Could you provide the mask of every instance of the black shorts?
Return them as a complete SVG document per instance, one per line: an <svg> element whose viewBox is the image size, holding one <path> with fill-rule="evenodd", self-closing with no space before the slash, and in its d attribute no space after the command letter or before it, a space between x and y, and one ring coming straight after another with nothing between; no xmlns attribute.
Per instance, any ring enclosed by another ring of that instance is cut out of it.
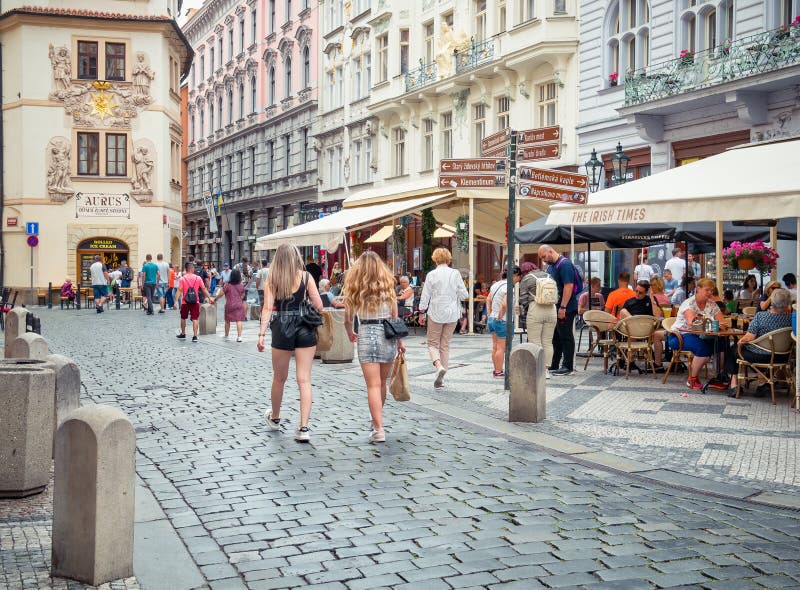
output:
<svg viewBox="0 0 800 590"><path fill-rule="evenodd" d="M272 342L271 344L272 348L288 351L292 351L298 348L304 348L315 347L317 344L317 338L316 329L309 328L303 323L298 315L288 315L274 314L270 322L270 326Z"/></svg>

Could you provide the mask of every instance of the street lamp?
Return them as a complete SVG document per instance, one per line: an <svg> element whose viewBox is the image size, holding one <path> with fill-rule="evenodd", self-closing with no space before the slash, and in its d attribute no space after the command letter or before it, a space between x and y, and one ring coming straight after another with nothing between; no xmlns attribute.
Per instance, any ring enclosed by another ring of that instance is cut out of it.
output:
<svg viewBox="0 0 800 590"><path fill-rule="evenodd" d="M589 181L589 188L592 193L596 192L599 188L601 175L603 170L603 165L602 160L597 157L596 149L592 149L591 156L589 160L585 164L585 168Z"/></svg>
<svg viewBox="0 0 800 590"><path fill-rule="evenodd" d="M612 157L612 167L615 178L615 183L624 184L627 179L626 177L630 158L622 151L621 143L618 142L616 149L616 153Z"/></svg>

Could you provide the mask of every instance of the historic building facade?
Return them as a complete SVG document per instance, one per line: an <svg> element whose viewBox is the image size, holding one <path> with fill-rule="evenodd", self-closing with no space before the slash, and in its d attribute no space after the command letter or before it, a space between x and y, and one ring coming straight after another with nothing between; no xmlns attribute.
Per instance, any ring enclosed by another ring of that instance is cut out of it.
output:
<svg viewBox="0 0 800 590"><path fill-rule="evenodd" d="M301 202L317 201L316 153L312 141L317 114L316 27L317 17L308 0L209 0L184 24L184 31L196 53L188 80L188 188L186 219L186 252L215 263L261 256L253 250L256 236L275 232L299 222Z"/></svg>
<svg viewBox="0 0 800 590"><path fill-rule="evenodd" d="M180 9L180 0L118 1L96 13L97 3L90 0L73 0L66 9L63 2L27 0L3 2L0 18L0 41L3 45L4 194L2 227L6 257L4 280L6 286L25 287L31 282L28 262L31 248L26 242L27 223L38 223L39 243L33 250L34 288L45 287L49 281L59 286L66 277L88 283L88 266L97 253L111 266L126 258L134 268L142 265L145 253L160 253L179 261L181 224L180 175L181 128L179 87L181 75L187 71L192 53L174 19Z"/></svg>

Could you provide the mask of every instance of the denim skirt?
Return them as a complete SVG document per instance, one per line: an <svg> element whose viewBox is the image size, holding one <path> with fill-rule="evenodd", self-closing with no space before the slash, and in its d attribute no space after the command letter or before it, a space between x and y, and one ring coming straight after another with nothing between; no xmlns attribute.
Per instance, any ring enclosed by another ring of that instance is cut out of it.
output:
<svg viewBox="0 0 800 590"><path fill-rule="evenodd" d="M386 338L384 332L384 328L382 324L365 324L361 321L359 328L357 346L359 361L360 364L373 363L392 363L396 357L397 351L397 345L396 341Z"/></svg>

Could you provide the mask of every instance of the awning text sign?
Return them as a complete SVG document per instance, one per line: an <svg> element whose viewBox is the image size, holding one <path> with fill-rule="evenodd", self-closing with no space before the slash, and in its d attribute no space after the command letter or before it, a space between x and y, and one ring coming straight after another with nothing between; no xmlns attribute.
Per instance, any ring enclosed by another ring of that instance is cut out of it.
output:
<svg viewBox="0 0 800 590"><path fill-rule="evenodd" d="M613 207L593 209L558 210L559 217L566 213L567 223L578 225L622 223L641 223L647 221L647 211L646 207L640 206L629 206L625 207Z"/></svg>
<svg viewBox="0 0 800 590"><path fill-rule="evenodd" d="M75 215L76 218L85 217L123 217L130 218L130 198L128 194L94 193L86 193L78 192L75 197L76 210Z"/></svg>

